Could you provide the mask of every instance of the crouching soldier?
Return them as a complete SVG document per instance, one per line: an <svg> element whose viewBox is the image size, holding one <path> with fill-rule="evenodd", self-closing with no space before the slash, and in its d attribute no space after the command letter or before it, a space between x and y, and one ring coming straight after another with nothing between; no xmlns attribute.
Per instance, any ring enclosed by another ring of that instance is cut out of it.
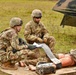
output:
<svg viewBox="0 0 76 75"><path fill-rule="evenodd" d="M20 32L23 22L20 18L16 17L15 17L11 19L10 22L10 28L6 29L0 33L0 57L1 67L5 69L17 69L16 65L15 67L15 63L16 63L25 58L26 55L27 57L28 51L27 49L34 49L37 47L35 46L26 44L23 40L18 37L18 33Z"/></svg>
<svg viewBox="0 0 76 75"><path fill-rule="evenodd" d="M42 22L40 21L42 17L42 13L41 10L37 9L35 9L34 11L33 9L31 16L32 16L32 20L28 22L25 26L25 31L24 35L26 40L27 40L28 43L35 43L33 42L41 43L45 43L50 47L52 51L54 50L55 42L55 38L52 36L50 36L47 30Z"/></svg>

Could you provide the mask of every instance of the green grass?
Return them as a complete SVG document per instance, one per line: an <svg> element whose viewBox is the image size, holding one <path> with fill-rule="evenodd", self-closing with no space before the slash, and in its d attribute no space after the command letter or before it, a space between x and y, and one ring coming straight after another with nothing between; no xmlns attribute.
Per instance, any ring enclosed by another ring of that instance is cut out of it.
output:
<svg viewBox="0 0 76 75"><path fill-rule="evenodd" d="M33 9L39 9L43 12L43 16L41 20L45 25L51 36L52 34L55 38L56 39L55 52L67 52L71 49L75 49L76 45L75 46L76 42L75 43L76 39L76 33L75 35L76 30L75 27L65 26L63 29L60 25L61 21L63 17L63 14L56 12L52 10L53 6L57 3L55 1L45 0L40 1L42 0L0 0L0 32L4 29L8 27L9 26L9 22L11 18L16 16L21 18L22 19L24 23L21 31L19 36L23 38L25 37L23 36L25 24L30 20L32 19L31 17L31 13Z"/></svg>

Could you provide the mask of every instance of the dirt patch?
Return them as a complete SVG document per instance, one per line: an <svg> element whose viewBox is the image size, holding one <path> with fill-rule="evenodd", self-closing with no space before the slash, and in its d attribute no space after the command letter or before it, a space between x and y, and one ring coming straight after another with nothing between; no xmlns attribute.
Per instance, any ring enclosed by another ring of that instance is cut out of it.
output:
<svg viewBox="0 0 76 75"><path fill-rule="evenodd" d="M5 73L1 71L0 70L0 75L11 75L9 74Z"/></svg>

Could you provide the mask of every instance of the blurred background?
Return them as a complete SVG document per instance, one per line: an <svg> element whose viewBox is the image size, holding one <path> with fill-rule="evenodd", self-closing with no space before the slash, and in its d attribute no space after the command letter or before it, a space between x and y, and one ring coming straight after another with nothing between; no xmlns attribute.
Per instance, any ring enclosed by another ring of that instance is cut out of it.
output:
<svg viewBox="0 0 76 75"><path fill-rule="evenodd" d="M40 9L42 11L43 15L42 19L41 20L44 24L48 31L49 31L50 35L54 36L56 40L55 51L55 52L59 53L60 52L66 53L70 51L71 49L75 49L76 47L76 35L75 31L76 33L76 28L74 27L69 26L65 26L64 29L61 25L60 27L60 24L64 15L60 13L56 12L52 10L53 6L57 3L58 0L0 0L0 32L4 29L9 27L9 22L12 17L20 17L23 21L24 22L22 28L22 29L19 35L20 37L24 38L24 28L26 23L32 19L31 17L31 13L33 9Z"/></svg>

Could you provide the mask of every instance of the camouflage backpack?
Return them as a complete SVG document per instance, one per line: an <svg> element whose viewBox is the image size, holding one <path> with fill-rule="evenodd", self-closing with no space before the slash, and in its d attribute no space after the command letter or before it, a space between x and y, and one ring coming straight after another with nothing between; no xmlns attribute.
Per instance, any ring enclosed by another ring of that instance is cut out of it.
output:
<svg viewBox="0 0 76 75"><path fill-rule="evenodd" d="M76 63L76 49L73 50L73 48L70 52L70 54L73 58Z"/></svg>

